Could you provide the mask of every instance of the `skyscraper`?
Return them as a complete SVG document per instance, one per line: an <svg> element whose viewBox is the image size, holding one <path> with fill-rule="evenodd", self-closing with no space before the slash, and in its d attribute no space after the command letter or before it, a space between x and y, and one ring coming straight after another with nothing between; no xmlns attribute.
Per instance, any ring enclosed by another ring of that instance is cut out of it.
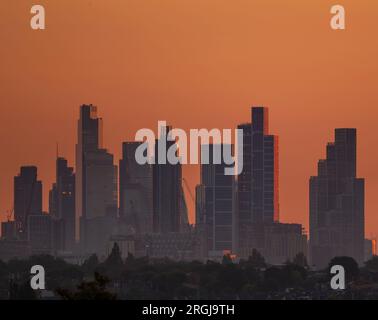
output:
<svg viewBox="0 0 378 320"><path fill-rule="evenodd" d="M239 125L238 128L243 130L243 171L238 177L238 207L239 231L240 241L239 245L242 252L251 247L262 247L263 235L258 236L259 224L267 224L278 222L279 218L278 164L278 137L269 134L268 117L268 109L264 107L252 107L252 122Z"/></svg>
<svg viewBox="0 0 378 320"><path fill-rule="evenodd" d="M80 216L85 217L87 212L86 203L86 155L90 152L96 152L102 145L102 119L97 117L97 107L92 105L82 105L80 108L80 117L78 121L78 142L76 146L76 186L75 190L76 194L76 216L77 222Z"/></svg>
<svg viewBox="0 0 378 320"><path fill-rule="evenodd" d="M42 214L42 182L37 179L37 167L33 166L25 166L21 167L20 174L14 177L14 214L16 226L17 237L23 240L27 240L28 220L29 215L37 215Z"/></svg>
<svg viewBox="0 0 378 320"><path fill-rule="evenodd" d="M356 178L356 129L335 129L335 142L327 145L326 159L318 162L318 175L310 178L310 255L311 263L317 268L324 268L334 256L351 256L359 263L363 263L364 247L364 179Z"/></svg>
<svg viewBox="0 0 378 320"><path fill-rule="evenodd" d="M152 165L148 164L141 165L136 162L135 157L136 150L143 142L124 142L122 146L122 158L120 161L119 169L120 193L120 216L123 218L127 225L132 227L136 232L141 234L153 232L153 174Z"/></svg>
<svg viewBox="0 0 378 320"><path fill-rule="evenodd" d="M156 158L156 162L153 166L153 231L157 233L178 232L182 229L182 214L183 206L182 202L184 198L182 194L182 168L180 163L176 164L167 163L159 164ZM162 129L161 135L155 144L155 155L159 157L163 156L159 147L159 143L162 143L165 139L167 150L176 143L168 140L170 127L167 127Z"/></svg>
<svg viewBox="0 0 378 320"><path fill-rule="evenodd" d="M85 219L89 219L104 216L117 216L117 191L118 177L117 166L114 165L114 157L104 149L100 149L93 152L87 152L85 156L85 203Z"/></svg>
<svg viewBox="0 0 378 320"><path fill-rule="evenodd" d="M214 164L213 157L214 153L223 154L223 149L226 145L220 144L203 145L201 150L209 153L209 164L201 164L201 182L196 189L196 222L197 226L205 235L205 244L208 255L218 255L222 256L224 251L235 251L237 243L236 234L235 195L235 177L230 175L225 175L224 170L227 166L223 161L219 164Z"/></svg>
<svg viewBox="0 0 378 320"><path fill-rule="evenodd" d="M106 242L110 234L114 220L117 215L117 168L114 164L114 160L112 155L102 148L102 120L97 117L97 108L92 105L83 105L80 109L80 117L78 123L78 143L76 147L76 218L80 217L80 240L83 250L89 253L106 251Z"/></svg>
<svg viewBox="0 0 378 320"><path fill-rule="evenodd" d="M54 235L57 235L59 239L56 239L57 245L57 249L67 251L72 251L75 244L75 175L73 172L73 168L69 167L66 159L58 157L56 161L56 180L50 193L50 203L49 207L50 215L56 224Z"/></svg>

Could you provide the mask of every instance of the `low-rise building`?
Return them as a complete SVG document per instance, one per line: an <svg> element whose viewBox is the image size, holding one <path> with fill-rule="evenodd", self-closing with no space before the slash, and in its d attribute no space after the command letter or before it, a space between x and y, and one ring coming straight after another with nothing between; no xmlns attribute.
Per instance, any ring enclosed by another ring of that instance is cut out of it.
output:
<svg viewBox="0 0 378 320"><path fill-rule="evenodd" d="M14 258L21 259L25 259L29 256L31 251L30 248L28 241L20 240L0 240L0 260L6 262Z"/></svg>
<svg viewBox="0 0 378 320"><path fill-rule="evenodd" d="M302 225L298 224L275 223L265 227L265 246L263 252L266 262L270 264L277 265L283 264L288 261L292 261L297 254L302 253L307 257L307 235L304 233Z"/></svg>

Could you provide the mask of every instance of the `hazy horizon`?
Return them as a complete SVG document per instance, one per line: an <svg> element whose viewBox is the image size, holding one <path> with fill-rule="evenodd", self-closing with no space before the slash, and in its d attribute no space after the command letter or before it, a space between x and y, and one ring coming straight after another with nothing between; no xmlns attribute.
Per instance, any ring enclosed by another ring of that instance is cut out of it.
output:
<svg viewBox="0 0 378 320"><path fill-rule="evenodd" d="M334 141L334 128L357 127L358 140L357 149L358 177L366 178L365 237L375 236L378 232L378 203L375 199L378 189L378 158L376 125L378 98L376 87L378 75L378 45L373 39L378 22L375 18L378 6L368 1L343 1L347 14L347 30L331 31L329 8L336 3L328 0L308 1L241 0L236 4L225 0L139 1L80 1L68 0L59 2L39 1L46 8L46 31L32 31L30 26L32 0L0 3L0 35L3 45L0 55L0 103L1 107L0 146L3 155L0 170L0 221L6 220L6 211L13 207L13 177L19 173L20 166L31 164L38 166L39 179L43 181L44 210L48 210L48 192L55 178L56 143L59 143L60 155L68 159L70 166L74 166L79 105L91 103L99 107L98 114L104 121L104 146L114 155L117 166L121 153L121 142L134 139L135 132L141 128L151 128L156 132L158 120L165 120L174 127L188 131L192 128L234 128L241 123L250 122L250 106L263 105L269 108L270 133L279 136L280 171L280 221L302 223L308 231L308 181L317 171L317 161L325 157L326 143ZM199 181L199 167L186 164L183 170L192 192ZM186 191L186 198L192 223L194 216L194 204Z"/></svg>

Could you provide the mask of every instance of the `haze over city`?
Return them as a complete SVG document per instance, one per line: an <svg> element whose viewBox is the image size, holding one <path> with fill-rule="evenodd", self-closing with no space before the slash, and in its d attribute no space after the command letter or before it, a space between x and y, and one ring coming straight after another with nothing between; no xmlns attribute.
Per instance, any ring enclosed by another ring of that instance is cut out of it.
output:
<svg viewBox="0 0 378 320"><path fill-rule="evenodd" d="M85 2L67 1L56 3L41 1L47 9L47 28L42 33L34 32L29 27L30 1L20 1L0 4L0 12L9 12L1 18L0 38L4 45L1 53L0 98L1 109L0 144L2 159L0 170L0 220L6 220L6 211L12 208L13 177L17 174L21 165L33 164L38 166L38 174L44 185L44 205L47 212L48 191L54 179L56 144L71 166L75 164L74 157L79 105L91 102L99 107L99 116L104 119L104 146L115 155L115 163L120 158L122 141L133 140L135 132L142 127L156 130L156 121L166 119L172 126L188 130L192 128L234 128L240 123L250 121L250 105L264 105L269 107L271 133L279 136L280 168L280 216L282 221L302 223L308 230L308 178L316 173L318 160L325 157L325 143L333 141L334 127L352 127L358 129L358 177L366 178L366 236L375 235L378 229L376 194L378 190L378 177L376 166L378 159L376 125L378 97L376 91L378 45L372 40L368 31L377 27L378 21L374 19L378 6L367 1L344 1L348 6L348 27L344 34L329 30L329 0L306 3L299 1L241 1L236 5L226 1L187 1L151 2L129 1L121 2L112 0L104 2ZM199 166L183 166L184 174L192 191L199 180ZM190 218L194 222L194 205L187 195Z"/></svg>

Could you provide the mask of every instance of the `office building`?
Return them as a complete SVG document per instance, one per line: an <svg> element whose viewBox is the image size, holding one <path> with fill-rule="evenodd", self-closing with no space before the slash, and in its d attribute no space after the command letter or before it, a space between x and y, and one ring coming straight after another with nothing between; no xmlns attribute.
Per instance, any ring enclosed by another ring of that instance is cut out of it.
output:
<svg viewBox="0 0 378 320"><path fill-rule="evenodd" d="M106 245L117 216L118 207L117 180L117 168L114 164L114 160L112 155L102 148L102 119L97 117L97 107L90 105L83 105L80 109L80 117L78 123L78 142L76 146L76 176L75 185L76 197L75 201L76 205L76 220L80 217L80 241L82 250L86 253L95 253L98 249L100 254L106 252Z"/></svg>
<svg viewBox="0 0 378 320"><path fill-rule="evenodd" d="M51 216L48 214L42 213L44 214L34 214L28 216L28 240L30 247L32 255L45 254L52 254L52 237L53 229Z"/></svg>
<svg viewBox="0 0 378 320"><path fill-rule="evenodd" d="M14 177L14 217L16 225L16 237L21 240L27 240L28 221L28 217L33 214L42 214L42 182L37 179L37 167L33 166L22 166L19 176Z"/></svg>
<svg viewBox="0 0 378 320"><path fill-rule="evenodd" d="M169 141L169 133L172 127L163 128L160 136L155 145L155 155L157 159L153 165L153 233L179 232L182 228L182 224L184 223L182 216L182 209L184 205L182 202L184 198L182 194L182 168L180 163L174 164L168 163L158 163L158 157L164 156L159 148L159 143L166 143L166 151L174 145L175 145L175 141Z"/></svg>
<svg viewBox="0 0 378 320"><path fill-rule="evenodd" d="M224 169L228 166L222 161L218 164L214 164L214 153L223 154L224 144L215 145L203 145L201 148L201 155L204 152L209 152L209 164L201 164L201 182L196 189L196 225L199 231L204 234L206 250L210 256L215 252L236 251L237 241L235 195L235 176L224 175Z"/></svg>
<svg viewBox="0 0 378 320"><path fill-rule="evenodd" d="M279 171L278 162L278 137L274 135L269 134L269 128L268 109L265 107L252 107L252 119L251 123L242 124L237 127L243 130L243 171L238 177L238 193L237 191L239 230L239 254L244 255L243 253L254 247L263 247L263 237L258 234L250 234L261 229L259 225L275 223L279 221L279 203L278 180Z"/></svg>
<svg viewBox="0 0 378 320"><path fill-rule="evenodd" d="M54 221L54 226L55 249L59 251L73 251L75 244L75 175L73 172L73 168L69 167L66 159L58 157L56 161L56 180L50 193L49 202L49 211L51 216Z"/></svg>
<svg viewBox="0 0 378 320"><path fill-rule="evenodd" d="M324 268L334 256L349 256L353 258L361 265L364 258L364 179L358 178L356 173L357 157L356 150L357 142L356 129L335 129L335 142L327 144L326 159L318 161L318 175L310 178L309 186L310 190L310 256L312 265L316 268Z"/></svg>
<svg viewBox="0 0 378 320"><path fill-rule="evenodd" d="M128 226L131 226L136 232L141 234L153 232L153 172L152 165L148 164L141 165L136 162L135 157L136 150L143 142L124 142L122 146L122 158L119 165L119 172L120 216Z"/></svg>
<svg viewBox="0 0 378 320"><path fill-rule="evenodd" d="M307 236L304 232L302 225L298 224L276 223L265 226L264 231L265 244L262 253L265 259L266 263L274 265L280 265L284 264L288 261L292 261L298 254L302 253L306 258L308 251Z"/></svg>

